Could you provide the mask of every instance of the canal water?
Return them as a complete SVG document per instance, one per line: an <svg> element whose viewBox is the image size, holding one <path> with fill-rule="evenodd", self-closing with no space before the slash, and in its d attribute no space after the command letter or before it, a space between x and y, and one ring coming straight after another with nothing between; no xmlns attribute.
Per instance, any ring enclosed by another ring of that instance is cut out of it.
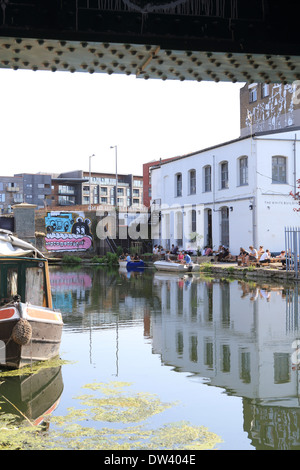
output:
<svg viewBox="0 0 300 470"><path fill-rule="evenodd" d="M193 432L202 429L204 447L225 450L300 449L300 416L298 364L300 347L298 287L207 277L198 274L184 275L161 273L146 268L143 272L111 271L102 267L70 268L52 267L50 272L54 306L62 311L64 324L61 352L62 361L53 391L53 411L51 407L51 393L47 398L52 413L48 428L49 434L55 427L51 419L68 415L73 409L73 417L83 409L94 408L94 416L81 418L87 426L100 430L110 428L103 445L113 448L141 449L145 447L143 439L146 435L151 448L198 448L199 443ZM46 383L53 382L46 376ZM11 395L6 388L6 397ZM98 410L95 417L95 402Z"/></svg>

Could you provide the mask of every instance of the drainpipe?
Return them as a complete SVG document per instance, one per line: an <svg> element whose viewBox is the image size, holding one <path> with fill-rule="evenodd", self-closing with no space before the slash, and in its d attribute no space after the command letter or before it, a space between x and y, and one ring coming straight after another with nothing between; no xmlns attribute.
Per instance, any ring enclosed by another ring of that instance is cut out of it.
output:
<svg viewBox="0 0 300 470"><path fill-rule="evenodd" d="M213 184L213 212L216 212L215 207L215 155L213 155L213 176L212 180Z"/></svg>
<svg viewBox="0 0 300 470"><path fill-rule="evenodd" d="M296 194L297 183L296 172L296 148L297 136L295 133L295 138L293 143L294 153L294 194Z"/></svg>

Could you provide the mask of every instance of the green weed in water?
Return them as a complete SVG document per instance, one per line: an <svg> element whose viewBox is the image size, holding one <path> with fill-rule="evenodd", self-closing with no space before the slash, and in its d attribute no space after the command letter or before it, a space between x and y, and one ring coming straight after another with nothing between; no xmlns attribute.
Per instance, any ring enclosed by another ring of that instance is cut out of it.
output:
<svg viewBox="0 0 300 470"><path fill-rule="evenodd" d="M157 396L145 393L129 393L130 383L114 381L107 384L103 383L87 384L84 388L90 392L75 398L82 406L70 408L65 416L52 416L50 427L40 426L35 427L24 421L22 425L16 426L13 416L5 415L0 413L0 450L22 450L33 449L52 450L56 449L69 450L164 450L188 450L214 449L218 443L222 442L220 437L201 426L194 426L186 422L168 424L158 429L148 426L151 417L175 405L170 403L162 403Z"/></svg>

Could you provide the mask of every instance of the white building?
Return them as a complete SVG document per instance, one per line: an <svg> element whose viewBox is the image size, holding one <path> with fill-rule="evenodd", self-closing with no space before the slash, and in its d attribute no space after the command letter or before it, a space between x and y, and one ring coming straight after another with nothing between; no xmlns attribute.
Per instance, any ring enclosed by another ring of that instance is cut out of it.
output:
<svg viewBox="0 0 300 470"><path fill-rule="evenodd" d="M197 152L172 159L151 168L152 194L153 208L161 210L161 223L152 237L167 248L174 244L185 249L195 249L208 245L216 249L222 244L229 247L232 254L238 254L241 246L247 249L251 245L257 247L261 245L273 252L278 252L285 247L285 226L295 227L300 225L300 213L293 210L299 206L289 193L297 191L297 181L300 177L300 127L291 130L262 133L237 139Z"/></svg>

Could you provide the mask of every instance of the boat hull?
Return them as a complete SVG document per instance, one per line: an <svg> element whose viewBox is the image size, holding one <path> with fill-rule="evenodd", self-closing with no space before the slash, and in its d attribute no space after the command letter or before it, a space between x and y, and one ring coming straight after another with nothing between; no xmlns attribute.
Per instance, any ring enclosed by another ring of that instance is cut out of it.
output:
<svg viewBox="0 0 300 470"><path fill-rule="evenodd" d="M18 369L27 365L35 362L48 360L58 356L61 340L63 324L60 313L54 311L50 309L34 307L23 307L22 310L16 307L4 308L0 309L0 339L1 343L0 358L0 367L7 368ZM24 329L24 323L26 327L26 332Z"/></svg>
<svg viewBox="0 0 300 470"><path fill-rule="evenodd" d="M179 263L175 263L166 261L158 261L154 262L154 264L155 268L159 271L176 272L182 273L199 271L200 267L196 264L188 265Z"/></svg>
<svg viewBox="0 0 300 470"><path fill-rule="evenodd" d="M131 261L127 263L126 268L129 271L143 270L145 265L144 266L144 262L141 260L139 261Z"/></svg>

